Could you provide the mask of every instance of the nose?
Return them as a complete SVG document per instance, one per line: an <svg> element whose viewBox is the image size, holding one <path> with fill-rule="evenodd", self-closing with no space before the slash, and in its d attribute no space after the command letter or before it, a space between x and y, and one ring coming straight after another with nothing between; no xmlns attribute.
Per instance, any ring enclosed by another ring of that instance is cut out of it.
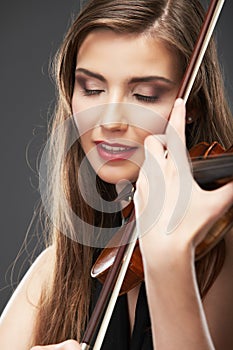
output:
<svg viewBox="0 0 233 350"><path fill-rule="evenodd" d="M111 103L106 105L101 116L100 125L103 128L110 131L118 131L123 132L121 131L126 131L128 127L128 124L126 119L123 114L123 109L121 103Z"/></svg>

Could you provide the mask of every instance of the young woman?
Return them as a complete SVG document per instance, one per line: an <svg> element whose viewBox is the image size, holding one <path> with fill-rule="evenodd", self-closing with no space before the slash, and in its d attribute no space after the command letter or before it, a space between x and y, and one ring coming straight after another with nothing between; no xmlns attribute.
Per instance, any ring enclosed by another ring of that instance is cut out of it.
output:
<svg viewBox="0 0 233 350"><path fill-rule="evenodd" d="M223 86L213 41L209 46L185 110L184 102L176 97L186 67L203 21L204 12L198 0L93 0L88 2L71 27L56 58L56 75L58 86L58 102L50 138L50 168L47 191L50 223L50 245L35 262L22 281L2 315L0 333L0 348L4 350L53 349L78 350L89 318L102 286L90 277L90 270L103 245L105 234L121 225L122 215L121 210L101 210L101 198L110 203L117 197L122 179L136 187L134 202L139 243L143 261L145 281L118 299L103 345L101 349L154 349L158 350L185 349L231 349L233 344L231 327L233 320L233 281L231 277L233 268L233 232L229 231L219 243L196 264L195 259L195 248L203 240L211 226L229 209L233 200L233 183L228 184L214 191L203 191L192 178L185 147L189 148L201 141L217 141L225 147L229 147L233 139L233 121L224 96ZM70 142L71 129L79 132L79 139ZM69 207L74 215L71 219ZM99 202L94 200L99 194Z"/></svg>

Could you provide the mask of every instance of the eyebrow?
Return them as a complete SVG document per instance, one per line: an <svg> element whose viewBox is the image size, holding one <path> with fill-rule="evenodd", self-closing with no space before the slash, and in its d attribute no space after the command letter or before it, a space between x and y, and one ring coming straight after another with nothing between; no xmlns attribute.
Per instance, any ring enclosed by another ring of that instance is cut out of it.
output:
<svg viewBox="0 0 233 350"><path fill-rule="evenodd" d="M151 82L160 81L173 85L176 83L164 77L158 76L143 76L141 77L134 77L130 79L128 83L131 84L136 83ZM75 72L79 72L83 73L88 76L91 77L95 78L105 83L107 82L105 78L100 74L90 71L84 68L77 68Z"/></svg>

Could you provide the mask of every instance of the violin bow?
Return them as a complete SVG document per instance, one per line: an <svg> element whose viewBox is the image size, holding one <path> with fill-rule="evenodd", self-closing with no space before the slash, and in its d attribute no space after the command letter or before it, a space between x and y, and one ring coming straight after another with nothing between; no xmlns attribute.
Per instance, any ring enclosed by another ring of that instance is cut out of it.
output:
<svg viewBox="0 0 233 350"><path fill-rule="evenodd" d="M211 38L219 17L224 4L225 0L212 0L207 11L206 16L204 21L191 57L190 62L187 68L177 96L177 98L181 98L184 99L185 104L187 101L195 80L203 59L205 53Z"/></svg>
<svg viewBox="0 0 233 350"><path fill-rule="evenodd" d="M100 349L116 302L118 296L135 246L136 245L137 237L135 226L135 213L133 207L128 223L122 227L122 231L124 231L124 236L122 233L122 237L118 251L113 264L109 271L96 304L90 319L85 333L82 340L81 347L82 350L86 350L91 349L94 345L94 349ZM98 335L97 334L96 341L94 338L98 328L99 328ZM101 321L100 328L98 327ZM105 312L104 318L102 317Z"/></svg>
<svg viewBox="0 0 233 350"><path fill-rule="evenodd" d="M114 262L109 274L114 275L114 276L108 276L102 288L100 296L87 327L87 329L82 340L81 347L82 350L90 350L93 346L93 350L100 350L110 321L115 304L117 299L135 246L137 239L137 234L134 223L132 231L126 229L128 232L128 240L129 244L125 244L119 248ZM176 98L182 98L186 104L192 88L210 40L224 4L225 0L211 0L202 26L188 66L185 73L178 93ZM135 215L134 209L129 219L133 222L135 222ZM104 308L106 297L109 301L107 309ZM114 284L109 282L110 277L117 282ZM99 330L94 343L93 339L99 327ZM101 325L97 324L103 317ZM116 275L115 271L118 271L117 276ZM110 294L111 298L107 298Z"/></svg>

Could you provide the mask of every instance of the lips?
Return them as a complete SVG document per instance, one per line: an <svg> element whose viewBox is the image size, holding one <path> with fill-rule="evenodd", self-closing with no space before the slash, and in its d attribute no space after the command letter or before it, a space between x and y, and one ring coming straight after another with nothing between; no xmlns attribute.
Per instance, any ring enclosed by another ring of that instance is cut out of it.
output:
<svg viewBox="0 0 233 350"><path fill-rule="evenodd" d="M96 143L98 153L101 158L107 161L113 161L129 159L135 152L137 148L138 147L134 147L122 144L116 143L110 143L103 141L94 142Z"/></svg>

